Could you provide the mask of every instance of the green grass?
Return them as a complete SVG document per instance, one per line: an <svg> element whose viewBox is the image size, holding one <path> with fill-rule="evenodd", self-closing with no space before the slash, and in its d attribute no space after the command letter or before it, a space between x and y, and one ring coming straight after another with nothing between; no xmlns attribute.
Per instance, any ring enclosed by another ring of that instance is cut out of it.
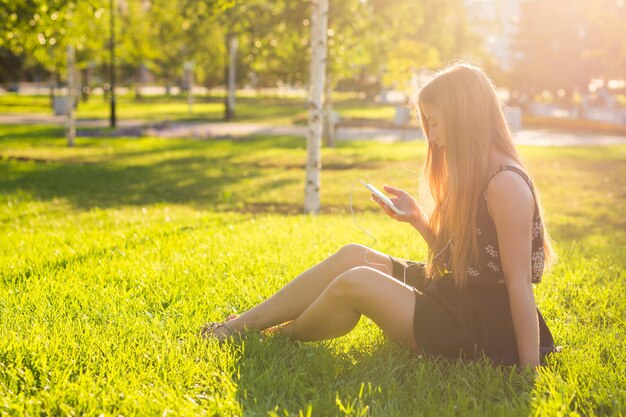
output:
<svg viewBox="0 0 626 417"><path fill-rule="evenodd" d="M185 94L177 96L146 96L143 101L137 102L132 95L121 95L117 97L117 115L119 119L137 119L156 122L165 120L178 121L222 121L224 113L224 98L218 95L206 96L196 96L194 100L193 112L190 113ZM240 96L236 99L236 111L237 121L257 122L285 124L306 120L307 115L305 98L285 98L266 96ZM337 93L334 108L342 117L387 120L393 120L395 108L389 105L364 102L344 93ZM0 98L0 114L52 114L49 96L26 96L15 94L2 94ZM92 96L88 102L80 102L75 116L85 119L108 119L111 105L103 96Z"/></svg>
<svg viewBox="0 0 626 417"><path fill-rule="evenodd" d="M9 114L19 114L23 113L34 114L51 114L52 110L50 104L50 100L48 96L38 95L39 96L24 95L20 95L13 93L7 93L5 94L0 94L0 113Z"/></svg>
<svg viewBox="0 0 626 417"><path fill-rule="evenodd" d="M291 137L252 137L236 141L216 140L205 141L120 138L78 139L76 148L65 148L61 130L50 127L0 126L0 415L269 415L436 416L626 415L625 299L626 227L626 146L578 148L521 148L543 197L546 219L561 260L535 291L537 302L564 352L552 358L533 381L525 374L480 363L467 364L438 362L412 355L388 341L370 320L363 319L353 333L331 342L299 343L276 337L247 336L241 344L219 345L197 337L201 324L246 309L265 299L300 272L349 242L372 243L353 225L349 204L351 187L357 177L416 190L416 173L426 154L423 143L378 144L359 141L323 150L322 215L314 217L299 214L303 198L305 140ZM353 192L356 220L378 238L376 248L398 256L424 259L426 247L414 232L381 216L360 186Z"/></svg>

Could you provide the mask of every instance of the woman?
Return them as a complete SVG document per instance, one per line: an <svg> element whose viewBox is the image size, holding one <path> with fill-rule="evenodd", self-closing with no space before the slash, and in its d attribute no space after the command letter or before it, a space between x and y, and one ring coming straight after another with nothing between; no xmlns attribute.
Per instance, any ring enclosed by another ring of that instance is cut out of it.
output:
<svg viewBox="0 0 626 417"><path fill-rule="evenodd" d="M422 128L428 141L428 152L423 178L427 182L434 209L428 213L407 192L387 185L384 190L394 196L393 201L405 214L401 216L391 210L376 197L372 196L390 218L411 224L430 246L428 262L423 264L392 257L360 245L350 244L300 275L267 300L239 316L231 316L226 322L206 324L202 334L222 340L244 330L265 330L283 333L294 339L305 341L317 341L341 336L353 329L363 314L369 317L393 340L416 352L453 359L458 358L476 359L485 356L499 364L539 365L544 354L555 350L551 334L535 305L532 284L540 282L543 270L553 256L548 237L542 222L540 202L514 146L492 83L478 68L464 64L456 64L440 72L419 91L417 102Z"/></svg>

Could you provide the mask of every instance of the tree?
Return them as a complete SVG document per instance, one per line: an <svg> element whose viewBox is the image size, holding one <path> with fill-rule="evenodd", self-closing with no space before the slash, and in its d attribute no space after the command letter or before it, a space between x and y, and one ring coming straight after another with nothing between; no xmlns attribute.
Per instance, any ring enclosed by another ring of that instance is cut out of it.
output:
<svg viewBox="0 0 626 417"><path fill-rule="evenodd" d="M226 64L224 68L225 82L227 92L224 102L224 119L229 120L235 117L235 95L237 81L242 79L246 69L253 60L252 51L257 51L261 44L259 32L265 32L269 27L268 22L274 22L275 10L276 5L281 6L285 3L278 2L274 4L259 0L238 3L224 12L221 20L225 31L224 44L227 51ZM245 60L240 59L239 56L247 56ZM268 60L267 54L263 60Z"/></svg>
<svg viewBox="0 0 626 417"><path fill-rule="evenodd" d="M401 90L407 90L414 73L426 69L434 69L451 60L469 57L476 54L477 46L481 41L470 33L466 23L465 8L462 0L399 0L394 2L394 7L389 7L387 2L380 0L372 0L371 5L377 18L374 31L379 34L379 46L376 54L378 66L383 68L383 81L387 86L394 85Z"/></svg>
<svg viewBox="0 0 626 417"><path fill-rule="evenodd" d="M167 0L151 0L147 13L150 24L150 35L148 44L155 51L155 55L148 61L147 65L154 74L165 83L169 94L169 88L182 77L183 63L187 61L194 61L202 79L213 76L216 68L215 61L223 63L223 40L218 46L217 39L223 34L219 19L235 2L227 0L206 0L202 1L180 0L174 2Z"/></svg>
<svg viewBox="0 0 626 417"><path fill-rule="evenodd" d="M93 0L89 2L75 2L67 0L1 0L0 19L3 23L0 39L0 47L7 48L17 55L28 57L32 64L41 64L51 75L51 96L56 83L56 73L65 71L67 45L75 46L77 53L77 64L83 65L92 60L95 54L99 53L101 44L98 36L103 30L105 23L103 18L104 10L100 0Z"/></svg>
<svg viewBox="0 0 626 417"><path fill-rule="evenodd" d="M239 15L245 14L245 18L239 17L237 27L231 28L237 34L239 41L242 70L250 70L255 74L258 86L275 86L282 82L293 85L305 81L308 70L309 54L307 50L309 37L310 1L291 2L284 0L279 0L272 2L247 2L245 6L240 6Z"/></svg>
<svg viewBox="0 0 626 417"><path fill-rule="evenodd" d="M153 46L151 35L155 22L152 21L150 14L151 2L144 0L125 0L119 14L119 20L120 31L119 60L121 64L129 67L134 74L133 79L135 86L134 90L136 99L141 99L144 80L146 70L150 62L157 58L158 53L158 49Z"/></svg>
<svg viewBox="0 0 626 417"><path fill-rule="evenodd" d="M307 144L307 154L304 209L307 214L318 214L320 207L320 201L321 141L323 116L322 99L326 66L327 46L327 34L328 0L313 0L312 5L311 34L311 42L312 50L310 72L309 110Z"/></svg>
<svg viewBox="0 0 626 417"><path fill-rule="evenodd" d="M25 60L23 55L18 56L10 50L6 48L0 48L0 84L7 85L17 82L24 67L24 62Z"/></svg>

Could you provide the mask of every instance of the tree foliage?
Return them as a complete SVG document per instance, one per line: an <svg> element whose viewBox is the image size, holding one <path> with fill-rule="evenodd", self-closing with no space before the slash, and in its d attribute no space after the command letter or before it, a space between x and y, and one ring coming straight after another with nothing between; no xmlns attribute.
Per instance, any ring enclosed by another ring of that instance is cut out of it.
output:
<svg viewBox="0 0 626 417"><path fill-rule="evenodd" d="M193 61L196 81L209 87L223 83L227 55L226 38L235 35L239 41L238 81L264 86L274 86L281 83L307 85L308 75L311 1L263 0L114 0L117 22L116 31L118 63L124 74L135 74L140 67L146 67L162 83L174 84L182 79L184 62ZM327 68L332 80L361 87L372 80L403 89L415 71L435 68L454 59L480 56L481 40L468 29L463 0L344 0L330 2ZM626 7L623 0L520 0L520 15L518 35L514 44L519 57L508 80L511 85L520 89L574 90L584 88L591 78L618 78L626 72ZM108 64L109 26L109 0L0 0L0 47L4 78L17 77L17 71L43 67L48 71L64 71L67 45L76 46L78 66L83 68L94 63L103 72Z"/></svg>
<svg viewBox="0 0 626 417"><path fill-rule="evenodd" d="M16 55L25 57L27 64L38 64L51 71L65 68L67 44L76 47L78 64L83 64L92 58L95 52L101 48L101 34L105 26L104 17L104 10L100 0L75 2L66 0L1 0L0 21L5 22L0 38L0 46L12 51Z"/></svg>

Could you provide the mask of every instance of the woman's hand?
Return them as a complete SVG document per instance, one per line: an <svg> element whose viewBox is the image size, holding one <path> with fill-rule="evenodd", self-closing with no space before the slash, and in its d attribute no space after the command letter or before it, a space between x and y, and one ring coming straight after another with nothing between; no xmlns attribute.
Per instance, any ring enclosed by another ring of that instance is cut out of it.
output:
<svg viewBox="0 0 626 417"><path fill-rule="evenodd" d="M377 202L388 216L400 222L407 222L419 232L429 246L432 246L433 242L434 236L429 227L429 219L426 212L416 201L416 200L403 190L393 187L385 185L384 190L389 194L396 196L390 198L394 205L406 214L400 216L387 206L384 202L374 195L372 195L372 199Z"/></svg>
<svg viewBox="0 0 626 417"><path fill-rule="evenodd" d="M395 196L390 198L394 205L405 213L403 216L396 213L390 208L380 199L376 196L372 194L372 199L379 204L385 213L390 217L398 221L410 223L419 230L428 224L427 216L424 210L416 201L416 200L403 190L386 185L385 184L384 189L388 194Z"/></svg>

